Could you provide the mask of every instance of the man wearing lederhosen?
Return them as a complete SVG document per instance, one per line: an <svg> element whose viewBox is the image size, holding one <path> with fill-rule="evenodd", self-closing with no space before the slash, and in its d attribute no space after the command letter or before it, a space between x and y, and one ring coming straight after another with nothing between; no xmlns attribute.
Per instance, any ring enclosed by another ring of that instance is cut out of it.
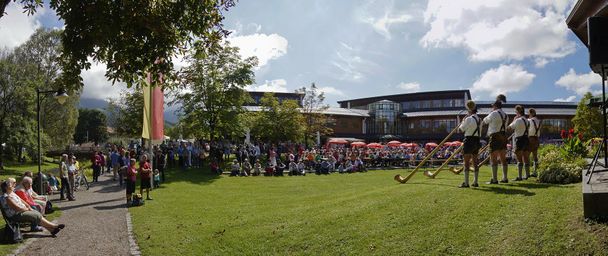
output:
<svg viewBox="0 0 608 256"><path fill-rule="evenodd" d="M490 138L489 143L491 167L492 167L492 180L486 184L498 184L497 175L499 161L502 165L503 177L501 181L503 183L508 183L507 173L508 171L508 164L506 160L507 139L506 132L506 128L508 120L508 116L502 109L502 104L506 102L506 97L501 94L497 96L496 101L492 104L493 110L488 116L483 119L483 123L488 125L487 135Z"/></svg>
<svg viewBox="0 0 608 256"><path fill-rule="evenodd" d="M524 109L521 105L517 105L515 108L516 115L513 121L508 128L514 131L515 151L516 156L517 160L518 176L514 181L520 181L528 178L529 174L529 163L528 140L528 135L529 123L525 115ZM522 170L525 166L526 176L522 178Z"/></svg>
<svg viewBox="0 0 608 256"><path fill-rule="evenodd" d="M529 143L528 147L529 151L532 155L533 163L533 171L531 175L528 175L528 177L537 177L538 156L537 156L539 145L540 130L541 122L536 116L536 111L532 107L529 111L529 118L528 120L530 125L528 133L529 139Z"/></svg>
<svg viewBox="0 0 608 256"><path fill-rule="evenodd" d="M472 162L474 169L474 179L472 185L474 187L478 187L478 179L479 169L477 165L477 155L481 146L480 142L481 126L481 119L477 115L477 109L474 101L469 100L466 104L466 107L468 111L468 115L459 126L459 130L464 132L465 139L463 144L464 158L464 182L458 187L463 188L469 188L469 171L470 165Z"/></svg>

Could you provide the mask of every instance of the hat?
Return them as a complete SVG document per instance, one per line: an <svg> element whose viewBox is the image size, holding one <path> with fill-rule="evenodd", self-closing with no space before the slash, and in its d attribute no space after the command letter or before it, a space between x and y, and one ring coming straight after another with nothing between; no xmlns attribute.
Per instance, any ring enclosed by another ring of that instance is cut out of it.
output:
<svg viewBox="0 0 608 256"><path fill-rule="evenodd" d="M471 111L476 109L476 105L474 101L472 100L468 100L466 104L466 106L467 110L471 110Z"/></svg>

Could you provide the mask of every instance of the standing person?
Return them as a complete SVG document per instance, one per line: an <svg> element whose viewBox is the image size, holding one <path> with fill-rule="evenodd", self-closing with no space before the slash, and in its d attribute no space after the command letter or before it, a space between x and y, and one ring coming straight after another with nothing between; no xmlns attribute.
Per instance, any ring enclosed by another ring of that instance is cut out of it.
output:
<svg viewBox="0 0 608 256"><path fill-rule="evenodd" d="M469 174L471 163L474 168L474 179L472 185L474 187L478 187L478 180L479 168L477 163L478 161L478 153L481 146L480 140L481 132L481 120L477 114L477 108L475 102L471 100L469 100L466 105L468 112L468 114L460 125L459 130L463 132L465 137L463 145L464 157L464 182L458 187L463 188L469 188Z"/></svg>
<svg viewBox="0 0 608 256"><path fill-rule="evenodd" d="M119 168L120 168L119 160L121 157L116 148L114 148L110 155L111 165L113 176L113 180L116 181L117 176Z"/></svg>
<svg viewBox="0 0 608 256"><path fill-rule="evenodd" d="M155 158L154 165L156 165L156 168L154 169L158 169L160 174L161 181L164 182L165 182L165 173L166 161L166 157L162 150L158 149L157 150L155 154Z"/></svg>
<svg viewBox="0 0 608 256"><path fill-rule="evenodd" d="M140 163L140 168L139 172L140 176L140 193L143 197L143 191L145 188L146 192L146 200L152 200L149 195L149 193L151 185L151 174L152 170L150 164L148 160L148 155L143 153L142 158L142 159Z"/></svg>
<svg viewBox="0 0 608 256"><path fill-rule="evenodd" d="M92 182L97 182L98 180L98 176L100 175L101 169L101 164L100 166L101 159L98 152L96 150L93 154L93 155L91 158L93 173L93 178Z"/></svg>
<svg viewBox="0 0 608 256"><path fill-rule="evenodd" d="M536 110L532 108L528 109L529 115L529 128L528 132L529 140L528 149L532 156L533 162L533 172L527 177L537 177L538 155L539 142L540 132L541 120L538 119L536 115Z"/></svg>
<svg viewBox="0 0 608 256"><path fill-rule="evenodd" d="M517 161L518 175L514 181L520 181L528 178L530 174L529 169L529 156L528 147L529 141L528 137L529 127L530 126L527 118L526 118L524 109L521 105L517 105L515 108L516 115L512 123L509 125L509 129L514 131L515 151ZM522 171L525 167L526 175L522 178Z"/></svg>
<svg viewBox="0 0 608 256"><path fill-rule="evenodd" d="M68 177L69 186L68 189L68 197L70 201L76 200L75 199L74 195L75 181L75 176L77 172L78 169L75 162L76 162L74 158L72 157L68 157L67 165Z"/></svg>
<svg viewBox="0 0 608 256"><path fill-rule="evenodd" d="M127 176L126 183L126 190L127 206L131 205L132 197L132 195L135 191L135 185L137 177L137 173L138 173L136 166L136 159L132 158L129 160L129 164L127 173L126 178Z"/></svg>
<svg viewBox="0 0 608 256"><path fill-rule="evenodd" d="M68 155L63 153L62 157L62 161L60 164L60 173L61 183L60 196L60 200L65 200L66 198L64 195L68 195L67 196L67 199L71 201L74 200L70 195L70 185L68 179Z"/></svg>
<svg viewBox="0 0 608 256"><path fill-rule="evenodd" d="M492 104L493 110L488 116L483 119L483 123L488 125L487 134L490 139L489 141L490 145L490 158L492 169L492 180L486 184L498 184L497 174L498 170L498 163L500 162L502 166L503 177L501 181L503 183L508 183L507 172L508 174L508 164L506 160L507 139L506 132L506 128L508 120L508 116L502 109L502 104L506 102L506 96L502 95L497 96L497 100Z"/></svg>

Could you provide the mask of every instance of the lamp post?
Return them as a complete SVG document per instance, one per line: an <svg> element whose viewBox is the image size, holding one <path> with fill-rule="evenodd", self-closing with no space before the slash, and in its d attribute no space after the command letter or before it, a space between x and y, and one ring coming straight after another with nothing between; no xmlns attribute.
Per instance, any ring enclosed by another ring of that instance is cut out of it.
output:
<svg viewBox="0 0 608 256"><path fill-rule="evenodd" d="M38 88L36 89L37 95L37 129L38 143L37 147L38 155L38 172L39 188L39 192L42 196L44 194L43 185L42 175L41 171L42 157L41 151L40 120L40 94L54 93L54 96L60 104L64 104L68 97L69 97L64 89L46 91L42 91Z"/></svg>

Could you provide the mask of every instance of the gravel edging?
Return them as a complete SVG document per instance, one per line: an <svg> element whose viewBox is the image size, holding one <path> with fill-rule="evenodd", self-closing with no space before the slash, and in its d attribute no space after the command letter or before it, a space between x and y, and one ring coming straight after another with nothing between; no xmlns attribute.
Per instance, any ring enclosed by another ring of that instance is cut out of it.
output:
<svg viewBox="0 0 608 256"><path fill-rule="evenodd" d="M9 256L15 256L24 253L24 250L31 244L37 240L39 239L37 238L27 238L29 239L25 239L25 241L19 245L19 247L15 249L12 253L6 255Z"/></svg>
<svg viewBox="0 0 608 256"><path fill-rule="evenodd" d="M141 254L140 250L133 233L133 229L132 225L131 216L129 212L127 210L126 217L129 243L130 247L129 249L130 255L136 256L140 256Z"/></svg>

